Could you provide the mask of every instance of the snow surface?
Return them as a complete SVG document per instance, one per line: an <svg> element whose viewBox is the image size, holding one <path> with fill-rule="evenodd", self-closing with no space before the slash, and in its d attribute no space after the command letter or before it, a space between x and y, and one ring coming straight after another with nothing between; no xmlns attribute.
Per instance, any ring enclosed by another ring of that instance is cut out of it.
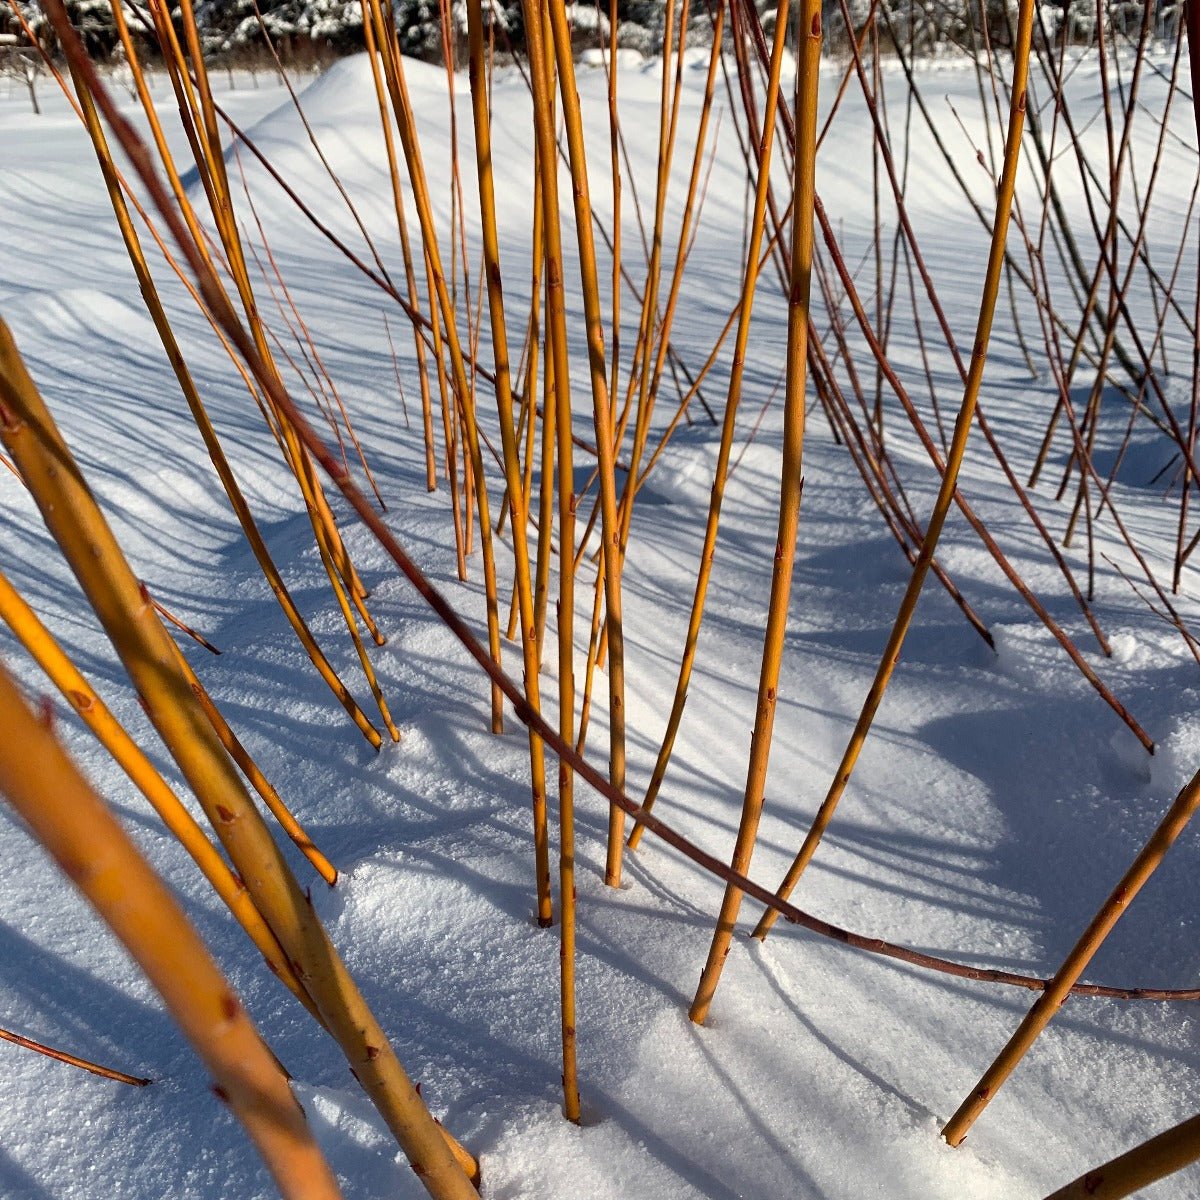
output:
<svg viewBox="0 0 1200 1200"><path fill-rule="evenodd" d="M518 723L491 737L479 673L357 526L344 526L390 644L374 658L405 740L373 756L311 670L240 538L143 310L81 127L57 97L34 119L16 92L0 96L0 307L134 564L158 595L225 651L219 659L184 648L233 725L344 876L332 893L303 869L324 919L436 1114L483 1158L487 1198L1019 1200L1034 1198L1200 1108L1194 1006L1075 999L1063 1010L958 1151L944 1146L937 1131L1017 1024L1029 994L920 972L781 926L763 948L736 941L707 1028L684 1015L710 938L721 885L647 837L616 892L601 883L606 806L584 789L579 802L579 1052L585 1122L576 1128L559 1115L557 936L533 925L526 742ZM940 557L998 636L994 657L932 583L848 795L795 900L815 913L864 932L981 965L1051 973L1196 763L1200 747L1200 680L1179 639L1102 563L1095 609L1117 652L1103 660L1033 530L1013 508L987 450L973 442L964 487L1029 582L1163 749L1149 760L1008 586L962 521L952 514ZM269 1196L267 1175L145 983L12 817L0 809L0 1025L157 1080L138 1092L0 1043L0 1195L15 1200ZM862 702L908 572L817 411L810 423L796 584L755 878L774 885L797 848ZM732 477L692 694L658 812L714 853L730 853L742 792L768 583L780 441L776 404ZM246 158L246 168L276 253L365 440L399 537L465 613L482 623L481 581L457 584L446 495L425 495L419 430L402 419L381 314L390 303L309 229ZM60 726L75 755L173 885L285 1065L351 1200L423 1194L329 1043L274 980L115 768L65 714ZM632 790L647 780L674 684L715 452L716 431L701 423L678 434L640 508L625 582ZM275 556L327 650L365 693L320 574L302 508L260 420L183 289L159 273L193 370ZM122 718L177 780L27 497L0 471L0 565L39 609ZM1189 830L1095 961L1089 978L1118 984L1194 987L1197 973L1197 837ZM304 92L305 108L391 266L400 261L364 58L343 61ZM700 362L736 293L744 185L728 114L675 338L685 356ZM957 335L969 345L987 244L915 124L913 213ZM343 237L362 244L279 90L242 84L219 98ZM501 74L495 83L495 160L511 300L518 312L529 238L530 125L522 80ZM855 262L871 230L869 120L853 86L820 165L819 187ZM999 324L983 402L1019 472L1028 469L1053 398L1049 380L1030 381L1007 323ZM623 122L638 181L652 177L659 75L651 62L622 74ZM1165 579L1175 511L1130 466L1113 495ZM780 302L764 282L739 445L779 375L784 337ZM449 178L444 74L413 63L409 77L432 180ZM1170 142L1149 244L1174 246L1194 175L1194 152ZM603 72L583 70L579 88L595 134L593 189L603 210L607 145ZM980 135L973 75L948 67L923 78ZM898 435L893 448L918 512L928 512L935 480L919 451ZM944 132L985 204L988 182L947 107ZM893 333L895 356L923 398L912 329ZM37 693L47 687L3 631L0 652ZM1095 65L1083 63L1070 84L1081 108L1099 97ZM1157 1198L1197 1196L1194 1170L1147 1192ZM408 331L393 306L389 316L414 400ZM694 125L704 78L688 72L683 131ZM888 74L888 103L900 112L903 78ZM603 711L594 714L590 749L603 754ZM1097 547L1125 562L1105 525ZM1161 108L1166 86L1152 79L1146 103ZM1196 616L1190 569L1181 608ZM1195 141L1180 103L1174 129ZM1099 156L1102 122L1084 135ZM957 389L939 361L944 398Z"/></svg>

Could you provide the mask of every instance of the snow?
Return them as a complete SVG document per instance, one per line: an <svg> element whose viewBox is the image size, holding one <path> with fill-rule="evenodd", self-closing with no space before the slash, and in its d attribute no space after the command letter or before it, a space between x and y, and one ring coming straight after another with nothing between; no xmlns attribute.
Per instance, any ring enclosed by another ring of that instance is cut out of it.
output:
<svg viewBox="0 0 1200 1200"><path fill-rule="evenodd" d="M143 310L84 135L64 103L46 93L40 119L19 92L0 94L0 307L130 557L157 596L222 648L220 659L183 647L209 691L343 876L331 893L298 861L320 913L436 1115L483 1158L487 1200L545 1197L954 1200L1033 1199L1200 1108L1193 1006L1073 999L956 1151L937 1132L1012 1031L1031 996L881 961L781 925L762 948L737 939L707 1027L692 1026L685 1013L710 937L721 885L647 837L616 892L602 885L606 804L579 789L579 1044L584 1123L576 1128L559 1115L558 938L533 924L526 740L516 720L491 737L479 673L356 524L343 526L389 643L374 659L404 741L373 756L311 670L238 533ZM1013 507L986 447L972 440L964 487L1024 576L1162 748L1150 761L1007 584L963 521L952 515L939 557L997 635L992 656L940 588L931 585L847 797L795 901L827 920L959 960L1047 975L1054 969L1199 760L1200 689L1183 642L1102 564L1095 608L1116 652L1101 658L1041 542ZM156 1080L137 1092L0 1043L0 1195L18 1200L266 1197L268 1178L143 980L8 812L0 808L0 1025ZM799 554L765 813L752 874L774 885L799 845L868 687L909 569L815 409L810 421ZM768 586L780 441L777 403L731 477L706 622L687 712L658 811L706 849L728 856L739 816ZM389 302L318 237L244 155L240 156L283 271L354 416L402 543L481 629L481 571L457 584L446 491L426 495L419 428L402 420L381 318ZM330 1043L268 974L124 779L59 706L63 738L180 896L284 1064L350 1200L423 1195ZM673 440L638 511L625 586L631 788L645 786L673 691L717 443L702 417ZM202 393L283 574L336 664L366 694L320 573L304 513L261 421L182 287L157 272ZM174 781L100 632L19 485L0 471L0 563ZM1193 987L1197 973L1196 834L1189 830L1119 926L1087 977L1116 984ZM304 108L390 266L399 260L366 60L343 61L304 91ZM735 297L744 185L728 114L676 331L684 359L701 362ZM968 346L987 242L914 122L912 212L957 336ZM241 84L218 98L339 234L362 243L281 91ZM512 310L521 311L528 246L529 105L519 75L502 73L495 85L495 164ZM855 263L870 233L869 119L852 86L819 166L819 188ZM1048 381L1030 382L1007 323L1000 323L982 402L1019 474L1029 470L1053 396ZM1175 510L1143 476L1152 451L1134 448L1113 493L1163 578L1171 556ZM408 78L444 230L449 223L446 81L441 69L412 63ZM631 64L621 77L623 121L644 204L656 150L659 75ZM778 377L784 338L781 302L764 280L737 448ZM1149 234L1172 246L1189 196L1194 160L1171 142ZM608 146L604 71L581 69L578 87L591 123L594 196L604 211ZM899 433L893 450L918 513L928 512L936 481L920 450ZM982 138L971 74L947 68L925 77ZM966 176L985 205L989 182L947 109L938 108ZM894 330L894 350L920 403L925 403L912 330ZM3 630L0 655L39 694L46 685ZM681 138L697 119L704 72L687 71ZM1187 1172L1147 1193L1157 1200L1195 1196L1198 1176ZM396 311L389 313L412 407L411 341ZM1086 61L1072 76L1073 99L1096 101L1099 75ZM600 680L588 748L600 760L606 736ZM1180 610L1196 618L1194 574L1187 572ZM900 112L903 76L887 73L888 103ZM1106 523L1097 549L1128 562ZM1191 143L1190 113L1179 103L1172 124ZM938 361L944 405L954 402L948 362ZM1146 103L1161 107L1166 85L1149 80ZM1066 515L1038 495L1058 531Z"/></svg>

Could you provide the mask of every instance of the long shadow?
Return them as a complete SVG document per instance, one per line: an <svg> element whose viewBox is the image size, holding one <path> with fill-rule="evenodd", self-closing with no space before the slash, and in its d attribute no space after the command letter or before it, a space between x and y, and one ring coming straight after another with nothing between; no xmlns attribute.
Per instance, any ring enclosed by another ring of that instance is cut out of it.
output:
<svg viewBox="0 0 1200 1200"><path fill-rule="evenodd" d="M38 945L6 921L0 921L0 959L6 964L0 988L16 997L21 1008L30 1008L40 1014L40 1040L59 1044L85 1057L91 1057L134 1074L154 1075L153 1058L144 1058L142 1052L147 1047L159 1048L174 1037L171 1020L152 1004L138 1000L98 978L66 957Z"/></svg>
<svg viewBox="0 0 1200 1200"><path fill-rule="evenodd" d="M0 1145L0 1193L9 1200L54 1200L53 1196Z"/></svg>
<svg viewBox="0 0 1200 1200"><path fill-rule="evenodd" d="M1147 795L1116 758L1097 757L1093 738L1082 732L1072 743L1062 743L1062 701L1028 699L1024 707L983 714L957 714L927 723L921 734L938 755L987 783L1010 833L993 851L981 877L1033 898L1034 911L1041 914L1033 927L1046 947L1044 969L1054 969L1118 881L1169 804L1172 797ZM1200 970L1200 955L1195 938L1194 878L1200 863L1200 830L1189 828L1123 917L1088 971L1090 976L1128 985L1188 987ZM1030 764L1028 771L1012 772L1010 761L1015 754Z"/></svg>

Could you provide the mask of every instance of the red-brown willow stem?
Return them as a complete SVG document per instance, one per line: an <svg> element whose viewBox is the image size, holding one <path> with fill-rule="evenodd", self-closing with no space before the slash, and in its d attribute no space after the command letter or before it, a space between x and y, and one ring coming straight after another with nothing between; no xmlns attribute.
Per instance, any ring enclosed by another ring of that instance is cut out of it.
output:
<svg viewBox="0 0 1200 1200"><path fill-rule="evenodd" d="M259 0L252 0L255 16L261 35L276 68L276 72L288 93L289 99L312 147L327 176L334 185L360 233L381 275L389 279L386 268L356 206L340 178L329 162L311 125L280 57L260 7Z"/></svg>
<svg viewBox="0 0 1200 1200"><path fill-rule="evenodd" d="M153 1083L152 1079L134 1076L112 1068L106 1067L15 1033L6 1029L0 1028L0 1039L33 1051L52 1059L78 1068L104 1078L136 1087L143 1087Z"/></svg>
<svg viewBox="0 0 1200 1200"><path fill-rule="evenodd" d="M803 0L799 6L794 169L783 443L778 526L758 693L743 806L733 857L733 866L744 873L749 868L763 803L787 624L802 488L802 456L804 440L811 282L814 247L816 129L822 35L820 0ZM705 1021L727 957L743 896L742 890L731 885L726 888L710 950L689 1015L699 1025ZM783 25L786 14L781 12L776 21Z"/></svg>
<svg viewBox="0 0 1200 1200"><path fill-rule="evenodd" d="M953 500L1006 577L1062 647L1079 671L1149 753L1154 751L1153 740L1085 660L1079 650L1012 566L988 530L959 491L955 490ZM841 252L833 226L818 194L816 201L816 213L824 242L864 338L935 467L941 474L946 469L943 459L923 423L906 389L884 353L865 311L853 276ZM765 61L767 56L765 37L755 11L751 5L751 28L759 61ZM780 116L787 138L794 139L788 110L780 109ZM1052 311L1056 323L1062 323L1062 318ZM1014 266L1023 282L1027 278ZM1167 407L1166 416L1175 420ZM1182 434L1175 440L1182 445ZM1006 261L1012 262L1011 256L1006 253ZM981 218L987 227L986 217Z"/></svg>
<svg viewBox="0 0 1200 1200"><path fill-rule="evenodd" d="M257 210L246 177L240 154L236 145L234 150L244 194L273 274L293 319L288 316L251 242L250 247L264 280L276 301L281 317L287 325L317 381L328 409L327 419L345 458L347 453L330 401L336 405L356 454L378 503L385 512L386 506L335 380L327 368L309 327L296 303L278 264L271 244ZM385 644L362 600L359 590L354 588L351 597L377 645Z"/></svg>
<svg viewBox="0 0 1200 1200"><path fill-rule="evenodd" d="M215 656L220 656L222 652L198 631L187 624L180 618L168 609L152 595L150 596L151 603L160 616Z"/></svg>
<svg viewBox="0 0 1200 1200"><path fill-rule="evenodd" d="M1033 0L1021 0L1017 39L1014 51L1009 123L990 252L970 368L939 492L927 526L921 549L872 684L832 782L802 846L779 887L780 896L789 897L816 850L846 788L898 660L943 527L952 504L982 382L991 330L1005 258L1005 247L1021 147L1034 5ZM776 917L770 909L760 919L753 936L764 939Z"/></svg>
<svg viewBox="0 0 1200 1200"><path fill-rule="evenodd" d="M855 45L853 56L865 102L872 120L875 146L884 164L891 187L903 238L911 250L911 255L947 346L964 385L968 383L968 372L926 264L908 215L903 185L897 175L885 128L880 119L876 97L866 77L860 55ZM1111 653L1108 643L1088 603L1081 592L1065 559L1011 467L980 406L976 405L975 415L983 435L1014 494L1030 519L1060 571L1105 654ZM883 374L877 363L876 411L881 415L881 394ZM845 0L840 0L843 16L849 26L849 11ZM877 320L876 327L880 330L884 322ZM914 317L917 310L914 296ZM877 286L877 296L883 293Z"/></svg>
<svg viewBox="0 0 1200 1200"><path fill-rule="evenodd" d="M1200 402L1200 287L1196 299L1196 332L1193 338L1192 355L1193 378L1189 411L1188 435L1189 467L1184 473L1181 492L1179 523L1173 577L1173 591L1178 592L1182 568L1191 547L1184 549L1189 495L1195 479L1190 470L1190 453L1194 449L1197 427L1197 409ZM1200 10L1197 6L1197 0L1187 0L1184 6L1189 48L1189 64L1195 129L1200 140L1200 49L1196 46L1200 35Z"/></svg>
<svg viewBox="0 0 1200 1200"><path fill-rule="evenodd" d="M839 424L845 427L844 437L846 448L887 525L911 565L915 566L922 537L918 523L903 508L889 482L879 457L878 432L869 422L866 436L851 410L818 337L810 330L810 372L819 396L831 413L836 435ZM931 562L931 570L974 629L991 649L995 649L995 638L936 559ZM867 440L868 436L877 444L874 450Z"/></svg>
<svg viewBox="0 0 1200 1200"><path fill-rule="evenodd" d="M6 752L0 754L0 790L55 861L133 956L216 1081L219 1097L229 1105L259 1150L285 1200L335 1200L341 1195L333 1175L321 1154L283 1072L171 893L142 857L113 816L83 778L51 732L27 708L10 676L0 667L0 722L6 733Z"/></svg>
<svg viewBox="0 0 1200 1200"><path fill-rule="evenodd" d="M413 561L366 496L350 477L276 379L272 379L211 269L188 239L187 232L154 168L144 143L120 111L96 71L73 40L71 52L84 64L90 89L185 258L223 328L272 399L291 420L306 447L414 589L510 703L518 719L534 730L554 753L603 798L642 820L647 829L709 874L734 885L791 922L815 934L856 949L954 977L1039 991L1048 981L1033 976L959 963L841 928L801 910L700 847L653 814L641 813L638 804L613 786L605 774L587 761L525 699L522 688L498 665L471 628ZM1118 999L1162 1001L1200 1000L1200 989L1125 988L1094 984L1075 984L1072 994ZM45 0L51 7L62 0Z"/></svg>

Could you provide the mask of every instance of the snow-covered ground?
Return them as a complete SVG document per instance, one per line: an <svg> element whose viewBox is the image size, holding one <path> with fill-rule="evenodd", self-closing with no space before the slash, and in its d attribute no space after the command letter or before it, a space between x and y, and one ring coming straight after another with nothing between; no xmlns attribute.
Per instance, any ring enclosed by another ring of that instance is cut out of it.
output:
<svg viewBox="0 0 1200 1200"><path fill-rule="evenodd" d="M185 646L205 685L343 876L332 893L311 877L316 905L435 1113L483 1158L487 1198L1030 1200L1200 1108L1193 1005L1071 1000L957 1151L937 1132L1013 1029L1031 994L917 971L780 926L763 947L737 940L706 1028L685 1016L710 937L721 885L648 837L615 892L601 882L607 806L585 789L579 794L579 1045L584 1124L559 1115L558 938L533 924L526 740L518 723L491 737L479 673L359 527L344 526L390 644L374 658L404 741L374 756L312 672L239 535L138 296L84 133L64 102L47 94L42 118L0 91L0 308L134 563L158 597L222 648L220 659ZM1103 660L1046 553L979 442L969 452L963 487L1023 574L1161 748L1151 760L1069 662L956 515L939 556L998 638L993 656L932 581L849 793L795 901L832 922L966 962L1050 974L1200 759L1200 676L1178 637L1102 561L1095 610L1117 653ZM0 1042L0 1197L48 1200L259 1197L272 1191L263 1168L139 974L8 812L0 808L0 1025L157 1081L133 1091ZM773 886L797 849L863 700L909 571L817 409L810 420L798 561L765 813L752 875ZM729 855L740 808L775 527L780 431L776 404L732 476L696 676L659 813L713 853ZM482 623L480 572L457 584L448 501L425 493L419 423L406 426L394 385L383 311L403 357L412 346L402 316L245 163L274 251L361 432L399 537L464 612ZM186 904L296 1085L350 1199L423 1194L330 1043L274 980L113 764L64 715L62 736ZM639 505L625 586L631 794L646 784L675 682L718 435L700 423L679 433ZM303 511L260 418L184 290L159 272L191 366L288 583L341 670L361 679L320 573ZM0 471L0 563L174 780L100 631L18 483ZM1197 979L1197 836L1187 833L1088 972L1103 983L1189 988ZM400 259L365 59L343 61L304 92L305 109L391 266ZM686 358L701 362L736 294L745 183L728 115L674 340ZM960 343L969 345L986 251L984 235L914 125L913 214ZM530 128L524 83L508 73L495 82L495 163L511 298L518 312L529 239ZM217 97L348 241L358 238L279 89L242 87ZM819 187L856 263L871 228L869 120L853 86L819 164ZM1054 397L1048 377L1032 382L1002 321L982 400L1020 474L1028 471ZM773 278L764 283L738 443L744 441L782 366L784 327ZM1113 494L1163 579L1168 578L1175 506L1131 472ZM624 127L638 180L653 179L659 80L651 65L622 76ZM414 63L409 77L432 180L447 179L445 75ZM1194 152L1170 142L1149 244L1174 247L1194 177ZM595 133L595 193L602 208L608 140L602 72L582 70L579 87ZM948 96L969 128L978 105L973 74L950 68L923 76L930 97ZM919 514L928 513L935 480L919 451L897 434L893 449ZM918 398L923 394L911 329L898 328L892 343ZM38 693L47 687L3 630L0 655ZM1095 64L1083 64L1070 84L1082 111L1100 92ZM946 135L971 179L975 153L939 100ZM683 129L696 121L704 71L688 71ZM1200 1193L1194 1171L1146 1193L1163 1199ZM1174 129L1194 145L1189 107L1178 105ZM588 743L600 756L607 732L597 712ZM903 78L887 76L893 115L901 110ZM1126 561L1106 524L1097 548ZM1145 103L1161 108L1166 86L1151 79ZM1197 615L1190 569L1180 608ZM957 389L940 361L943 399ZM409 410L418 392L406 358Z"/></svg>

